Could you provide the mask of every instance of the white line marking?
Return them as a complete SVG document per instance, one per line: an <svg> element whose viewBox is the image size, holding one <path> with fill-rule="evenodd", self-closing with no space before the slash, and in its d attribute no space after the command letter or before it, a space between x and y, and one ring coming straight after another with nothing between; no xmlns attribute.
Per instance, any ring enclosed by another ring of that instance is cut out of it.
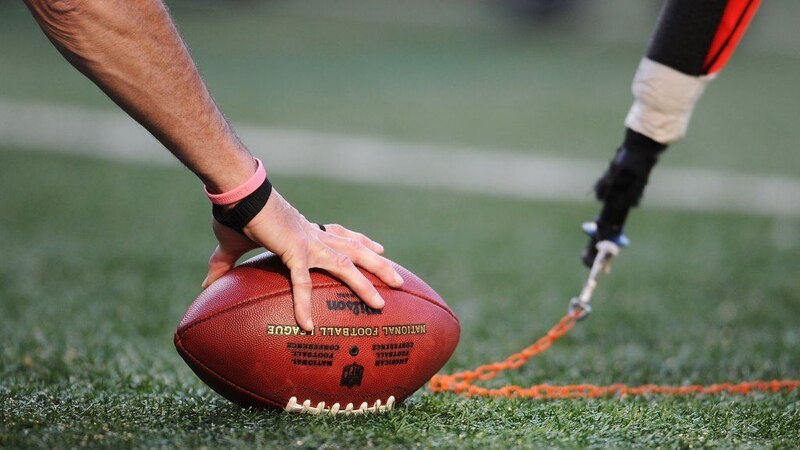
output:
<svg viewBox="0 0 800 450"><path fill-rule="evenodd" d="M606 162L499 150L484 150L397 142L381 138L274 128L241 124L237 128L244 142L265 161L271 174L306 176L368 184L434 189L526 199L578 202L594 202L590 188L605 166ZM116 160L149 164L177 164L176 160L140 126L121 112L82 107L0 100L0 144L9 147L87 155ZM788 177L753 175L731 172L661 166L655 171L645 199L647 206L684 209L723 210L784 217L800 217L800 180Z"/></svg>

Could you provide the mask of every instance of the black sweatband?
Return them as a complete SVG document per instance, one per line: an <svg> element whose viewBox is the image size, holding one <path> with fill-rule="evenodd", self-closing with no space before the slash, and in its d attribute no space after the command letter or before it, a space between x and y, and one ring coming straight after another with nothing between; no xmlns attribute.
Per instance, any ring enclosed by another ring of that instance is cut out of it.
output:
<svg viewBox="0 0 800 450"><path fill-rule="evenodd" d="M253 192L229 209L221 205L212 205L212 215L219 223L228 227L242 234L244 228L263 208L266 204L272 191L272 185L266 177L264 182Z"/></svg>

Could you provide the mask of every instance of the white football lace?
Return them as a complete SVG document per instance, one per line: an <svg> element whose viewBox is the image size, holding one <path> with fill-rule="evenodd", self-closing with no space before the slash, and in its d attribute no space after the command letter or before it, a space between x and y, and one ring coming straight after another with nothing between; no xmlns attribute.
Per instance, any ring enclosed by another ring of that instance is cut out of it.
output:
<svg viewBox="0 0 800 450"><path fill-rule="evenodd" d="M329 407L323 402L319 402L315 407L311 405L311 400L305 400L302 404L297 402L297 397L291 397L284 409L288 412L299 413L306 413L315 415L322 414L343 414L348 415L353 414L376 413L381 413L392 409L395 402L395 397L391 395L383 405L380 399L376 400L373 406L368 406L368 402L363 402L358 408L354 408L353 403L348 403L343 409L339 402L335 403Z"/></svg>

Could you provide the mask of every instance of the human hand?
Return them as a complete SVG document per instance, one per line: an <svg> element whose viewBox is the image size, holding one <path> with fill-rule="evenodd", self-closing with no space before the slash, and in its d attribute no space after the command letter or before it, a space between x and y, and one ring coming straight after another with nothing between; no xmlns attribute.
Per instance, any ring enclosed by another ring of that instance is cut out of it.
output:
<svg viewBox="0 0 800 450"><path fill-rule="evenodd" d="M202 285L204 289L232 268L243 254L258 247L263 247L279 256L290 271L292 286L295 318L299 326L307 331L312 331L311 302L312 285L309 269L316 268L328 271L347 285L370 307L380 309L385 303L375 287L355 266L359 266L374 274L386 284L395 288L402 286L403 280L387 259L381 256L384 250L383 246L360 233L354 232L336 224L325 225L326 231L310 222L284 199L277 191L273 190L266 205L244 228L244 236L214 220L212 226L219 245L210 257L208 274Z"/></svg>

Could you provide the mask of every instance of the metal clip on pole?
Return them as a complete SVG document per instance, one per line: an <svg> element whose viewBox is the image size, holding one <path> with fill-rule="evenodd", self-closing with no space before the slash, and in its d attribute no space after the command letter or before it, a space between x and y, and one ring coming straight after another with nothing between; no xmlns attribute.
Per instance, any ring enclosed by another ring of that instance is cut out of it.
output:
<svg viewBox="0 0 800 450"><path fill-rule="evenodd" d="M611 268L611 260L620 253L620 245L610 240L605 240L597 243L596 248L598 251L591 268L589 276L579 296L571 299L568 311L571 316L578 310L577 320L581 320L588 316L592 311L590 303L594 291L597 285L597 279L601 273L609 273Z"/></svg>

